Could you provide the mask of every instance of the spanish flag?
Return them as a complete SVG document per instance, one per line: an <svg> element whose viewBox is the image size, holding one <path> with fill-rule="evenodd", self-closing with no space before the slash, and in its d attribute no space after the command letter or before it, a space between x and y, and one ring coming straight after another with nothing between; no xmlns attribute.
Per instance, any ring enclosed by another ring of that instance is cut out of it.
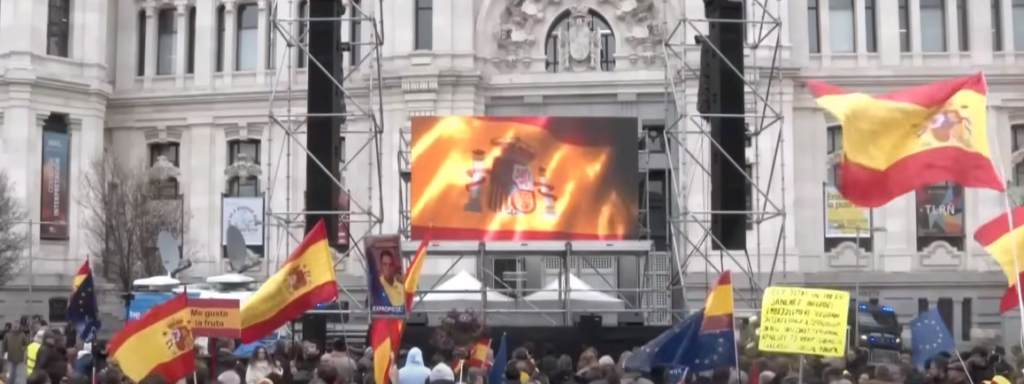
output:
<svg viewBox="0 0 1024 384"><path fill-rule="evenodd" d="M68 322L73 325L77 332L79 339L89 342L95 335L95 331L101 326L98 311L98 303L95 290L95 284L92 276L90 264L87 259L79 269L74 278L72 290L68 306Z"/></svg>
<svg viewBox="0 0 1024 384"><path fill-rule="evenodd" d="M241 338L244 343L251 343L264 338L318 304L332 301L337 298L338 293L334 266L323 221L321 221L308 233L302 243L295 249L282 267L261 286L259 290L244 303L241 309L241 319L242 323Z"/></svg>
<svg viewBox="0 0 1024 384"><path fill-rule="evenodd" d="M488 353L490 352L491 338L485 338L477 341L472 347L468 362L471 367L482 368L489 368L490 363L488 357Z"/></svg>
<svg viewBox="0 0 1024 384"><path fill-rule="evenodd" d="M404 319L378 318L372 321L370 335L371 347L373 354L375 383L386 384L389 370L391 366L394 353L401 346L401 339L405 326ZM404 285L406 296L406 307L407 313L411 313L415 296L418 289L418 284L430 239L429 232L421 242L407 270Z"/></svg>
<svg viewBox="0 0 1024 384"><path fill-rule="evenodd" d="M819 106L837 118L842 125L843 139L843 158L840 169L840 193L853 204L863 207L876 208L919 187L942 182L953 182L965 187L984 188L1002 191L1006 188L991 162L987 134L987 88L984 76L980 74L904 89L890 94L873 96L818 82L809 82L808 86Z"/></svg>
<svg viewBox="0 0 1024 384"><path fill-rule="evenodd" d="M190 322L190 316L187 295L183 293L149 310L141 319L128 323L123 330L114 336L108 344L110 358L116 361L123 373L134 382L141 382L146 376L159 375L172 384L195 372L194 344Z"/></svg>
<svg viewBox="0 0 1024 384"><path fill-rule="evenodd" d="M707 298L704 312L704 316L701 328L702 333L716 332L728 330L731 334L733 331L734 301L733 288L731 284L731 271L724 271L717 280Z"/></svg>
<svg viewBox="0 0 1024 384"><path fill-rule="evenodd" d="M1004 312L1019 306L1018 294L1020 281L1024 276L1024 207L1016 207L1011 212L1002 214L983 225L976 230L974 238L997 262L1003 271L1009 287L1002 297L1000 304L1000 311Z"/></svg>

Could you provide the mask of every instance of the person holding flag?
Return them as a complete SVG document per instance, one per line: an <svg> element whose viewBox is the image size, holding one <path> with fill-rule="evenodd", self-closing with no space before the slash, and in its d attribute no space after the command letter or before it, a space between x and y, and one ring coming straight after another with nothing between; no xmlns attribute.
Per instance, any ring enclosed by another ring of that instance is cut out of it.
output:
<svg viewBox="0 0 1024 384"><path fill-rule="evenodd" d="M394 364L395 352L400 348L402 335L405 325L405 319L391 318L374 318L371 323L370 336L371 349L373 354L373 371L375 384L388 384L388 373ZM404 280L405 302L407 314L413 309L413 300L418 289L418 283L429 244L429 234L422 239L409 266Z"/></svg>
<svg viewBox="0 0 1024 384"><path fill-rule="evenodd" d="M71 296L70 296L67 315L69 324L77 333L78 339L84 342L90 342L94 340L96 332L100 327L99 313L94 280L92 274L89 260L86 260L79 269L74 278Z"/></svg>

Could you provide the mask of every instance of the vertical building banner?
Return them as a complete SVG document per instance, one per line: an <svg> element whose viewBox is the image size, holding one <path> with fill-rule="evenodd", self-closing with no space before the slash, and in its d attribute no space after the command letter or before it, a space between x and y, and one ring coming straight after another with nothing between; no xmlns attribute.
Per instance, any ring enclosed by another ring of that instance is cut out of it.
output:
<svg viewBox="0 0 1024 384"><path fill-rule="evenodd" d="M400 235L376 235L364 237L366 249L364 253L367 263L368 288L371 312L373 317L406 317L404 282L404 271L402 259L400 253Z"/></svg>
<svg viewBox="0 0 1024 384"><path fill-rule="evenodd" d="M587 117L431 117L412 118L412 178L410 187L411 237L420 240L428 229L435 240L634 240L638 234L639 190L637 131L637 118Z"/></svg>
<svg viewBox="0 0 1024 384"><path fill-rule="evenodd" d="M51 240L64 240L68 239L70 165L70 135L64 132L44 131L42 137L42 176L40 222L40 239Z"/></svg>
<svg viewBox="0 0 1024 384"><path fill-rule="evenodd" d="M337 228L336 243L339 252L345 252L349 250L350 246L350 230L349 226L350 220L350 215L348 212L350 209L350 196L347 190L342 189L339 193L336 209L338 211L344 212L339 217Z"/></svg>
<svg viewBox="0 0 1024 384"><path fill-rule="evenodd" d="M962 186L952 185L934 185L920 188L916 190L917 211L916 216L918 236L936 236L959 237L964 236L964 203L963 198L964 190Z"/></svg>
<svg viewBox="0 0 1024 384"><path fill-rule="evenodd" d="M835 186L824 185L824 202L825 238L857 238L859 233L860 238L871 238L872 219L870 210L854 205L844 198Z"/></svg>

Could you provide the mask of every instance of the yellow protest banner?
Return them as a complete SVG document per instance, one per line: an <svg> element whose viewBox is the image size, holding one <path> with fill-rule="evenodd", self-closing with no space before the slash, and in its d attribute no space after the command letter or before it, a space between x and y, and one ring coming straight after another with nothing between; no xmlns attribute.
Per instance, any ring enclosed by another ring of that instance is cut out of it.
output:
<svg viewBox="0 0 1024 384"><path fill-rule="evenodd" d="M760 351L827 356L845 356L847 323L849 314L850 296L849 292L832 290L790 287L770 287L765 290L762 305L759 345Z"/></svg>
<svg viewBox="0 0 1024 384"><path fill-rule="evenodd" d="M865 238L871 237L872 216L869 210L854 205L844 198L834 186L825 186L824 197L825 238L854 238L858 237Z"/></svg>

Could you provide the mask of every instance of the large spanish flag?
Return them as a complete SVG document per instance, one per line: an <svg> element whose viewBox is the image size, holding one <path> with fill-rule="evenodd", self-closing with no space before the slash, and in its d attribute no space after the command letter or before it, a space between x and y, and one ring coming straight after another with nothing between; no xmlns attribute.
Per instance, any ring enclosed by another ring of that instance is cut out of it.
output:
<svg viewBox="0 0 1024 384"><path fill-rule="evenodd" d="M809 87L819 106L835 116L843 126L843 157L840 170L840 193L857 206L873 208L883 206L890 201L922 186L949 181L966 187L994 189L1002 192L1005 188L991 161L987 136L987 90L984 75L978 74L905 89L890 94L873 96L818 82L808 82Z"/></svg>
<svg viewBox="0 0 1024 384"><path fill-rule="evenodd" d="M717 332L727 330L731 332L733 329L734 307L734 298L733 287L731 283L731 272L727 270L722 273L712 288L706 300L703 321L701 327L701 332Z"/></svg>
<svg viewBox="0 0 1024 384"><path fill-rule="evenodd" d="M282 267L261 286L259 290L244 303L241 309L241 318L242 324L241 337L244 343L251 343L264 338L318 304L332 301L337 298L338 293L334 266L323 222L321 220L307 235L301 244L295 249Z"/></svg>
<svg viewBox="0 0 1024 384"><path fill-rule="evenodd" d="M1003 271L1009 287L1003 296L1000 306L1001 313L1019 306L1018 292L1020 279L1024 273L1024 205L1001 215L984 224L976 230L974 238L997 262Z"/></svg>
<svg viewBox="0 0 1024 384"><path fill-rule="evenodd" d="M124 329L113 337L109 344L109 356L116 361L124 374L134 382L141 382L146 376L159 375L172 384L195 372L194 342L190 325L190 316L187 295L183 293L149 310L141 319L128 323Z"/></svg>
<svg viewBox="0 0 1024 384"><path fill-rule="evenodd" d="M405 325L405 321L401 319L387 318L377 318L372 321L370 335L371 347L374 357L374 375L376 383L387 384L387 375L392 363L394 352L400 347ZM407 314L413 310L413 301L417 293L419 280L429 244L430 238L429 231L424 236L407 270L404 285L406 296L406 303Z"/></svg>

